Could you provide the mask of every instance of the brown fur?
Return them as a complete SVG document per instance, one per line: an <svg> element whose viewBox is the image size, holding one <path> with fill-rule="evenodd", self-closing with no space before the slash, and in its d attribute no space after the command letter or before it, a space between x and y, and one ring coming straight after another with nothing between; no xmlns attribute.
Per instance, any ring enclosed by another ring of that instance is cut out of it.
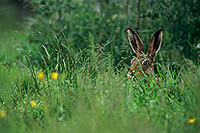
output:
<svg viewBox="0 0 200 133"><path fill-rule="evenodd" d="M163 30L161 29L154 33L151 39L151 41L148 47L148 51L147 54L144 54L144 47L142 41L139 36L133 29L129 28L127 30L128 35L128 39L131 47L133 51L136 55L137 57L132 59L131 61L131 65L130 70L127 75L129 79L130 78L134 75L139 76L144 76L145 73L148 76L153 75L153 64L155 60L155 56L156 54L159 50L162 43Z"/></svg>

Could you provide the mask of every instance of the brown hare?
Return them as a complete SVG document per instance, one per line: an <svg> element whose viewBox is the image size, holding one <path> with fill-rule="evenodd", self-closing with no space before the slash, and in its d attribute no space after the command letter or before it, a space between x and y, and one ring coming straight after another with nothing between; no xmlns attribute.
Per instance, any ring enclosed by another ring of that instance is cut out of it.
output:
<svg viewBox="0 0 200 133"><path fill-rule="evenodd" d="M144 74L148 76L152 76L154 71L153 66L155 59L156 54L159 50L161 46L162 41L163 31L164 30L160 29L152 35L151 41L148 47L148 51L146 55L144 52L144 47L142 41L139 36L133 29L129 28L127 30L128 35L128 39L131 47L133 51L136 55L137 57L132 59L131 62L131 66L129 71L127 75L128 77L128 78L132 79L136 78L133 76L137 76L136 77L140 75L142 77L144 77ZM156 82L158 82L157 79L156 77Z"/></svg>

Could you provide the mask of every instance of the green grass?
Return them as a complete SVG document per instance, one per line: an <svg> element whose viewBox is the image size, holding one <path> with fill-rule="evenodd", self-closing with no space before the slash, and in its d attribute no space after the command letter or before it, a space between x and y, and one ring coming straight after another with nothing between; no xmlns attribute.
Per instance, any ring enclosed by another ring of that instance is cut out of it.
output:
<svg viewBox="0 0 200 133"><path fill-rule="evenodd" d="M177 53L175 58L173 52L166 47L172 47L170 38L171 34L165 30L163 44L155 62L156 72L152 77L139 78L132 81L125 76L130 66L131 52L126 36L125 29L130 25L136 28L136 23L137 12L133 5L130 9L132 14L125 14L125 4L109 2L110 6L100 5L103 10L98 14L96 10L97 4L78 0L74 2L70 2L49 0L46 4L36 0L32 2L35 13L35 17L29 18L28 22L21 31L15 32L10 31L0 37L0 132L21 132L75 132L98 133L106 132L110 133L115 132L151 132L200 132L200 112L199 114L200 106L199 100L200 90L200 68L198 60L194 62L185 58ZM162 20L154 23L151 17L144 17L141 22L141 26L144 26L145 30L139 30L145 43L155 28L150 28ZM58 79L53 80L51 75L54 72L58 73ZM154 77L159 77L161 80L158 87ZM41 80L38 76L39 72L43 72L45 76ZM196 119L193 123L188 122L191 119ZM94 8L88 8L89 5Z"/></svg>
<svg viewBox="0 0 200 133"><path fill-rule="evenodd" d="M153 77L147 78L149 85L145 84L144 78L139 79L134 82L126 78L127 69L123 68L119 70L112 65L112 56L108 54L103 58L91 48L88 52L91 52L91 58L81 58L81 51L78 56L72 58L73 68L68 69L60 62L56 65L60 67L57 71L60 77L56 80L51 79L51 73L57 70L50 67L43 68L37 67L31 61L31 56L26 52L19 48L19 52L15 51L16 45L12 45L8 48L13 50L12 54L8 56L9 53L3 52L8 47L1 45L3 49L1 57L6 57L1 60L1 100L0 109L6 112L6 117L0 119L2 132L198 132L199 130L199 84L200 68L190 61L185 61L185 67L179 73L170 69L171 64L160 64L162 69L160 69L157 75L161 78L160 87L156 85ZM16 35L20 35L14 42L21 43L19 47L26 46L21 42L26 42L26 37L23 33L14 33L12 37L8 37L9 41ZM36 75L42 71L45 73L45 78L41 80ZM191 118L195 118L196 120L192 125L187 121ZM36 101L36 106L32 107L30 101ZM22 59L20 62L15 59L20 57ZM9 67L5 66L9 61Z"/></svg>

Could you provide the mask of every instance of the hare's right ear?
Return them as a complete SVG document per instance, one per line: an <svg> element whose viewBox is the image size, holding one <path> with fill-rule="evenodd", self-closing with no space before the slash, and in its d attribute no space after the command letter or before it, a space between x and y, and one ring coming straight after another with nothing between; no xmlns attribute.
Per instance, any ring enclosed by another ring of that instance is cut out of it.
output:
<svg viewBox="0 0 200 133"><path fill-rule="evenodd" d="M144 52L144 49L142 41L139 36L133 29L129 28L127 30L128 35L128 39L131 47L134 53L138 56L143 52Z"/></svg>

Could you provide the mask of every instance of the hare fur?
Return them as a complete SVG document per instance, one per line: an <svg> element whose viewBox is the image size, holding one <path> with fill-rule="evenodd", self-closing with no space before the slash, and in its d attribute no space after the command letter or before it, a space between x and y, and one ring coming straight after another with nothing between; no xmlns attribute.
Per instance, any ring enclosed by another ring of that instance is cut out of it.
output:
<svg viewBox="0 0 200 133"><path fill-rule="evenodd" d="M148 76L153 75L154 67L153 69L155 58L155 57L157 53L160 49L162 43L163 31L164 30L160 29L154 33L152 37L149 45L148 48L147 54L145 54L144 49L144 47L142 41L137 33L133 29L129 28L127 30L128 35L128 39L133 52L136 54L136 58L133 58L131 61L131 65L130 69L127 74L128 78L133 78L134 74L135 75L137 76L138 74L143 77L145 73Z"/></svg>

